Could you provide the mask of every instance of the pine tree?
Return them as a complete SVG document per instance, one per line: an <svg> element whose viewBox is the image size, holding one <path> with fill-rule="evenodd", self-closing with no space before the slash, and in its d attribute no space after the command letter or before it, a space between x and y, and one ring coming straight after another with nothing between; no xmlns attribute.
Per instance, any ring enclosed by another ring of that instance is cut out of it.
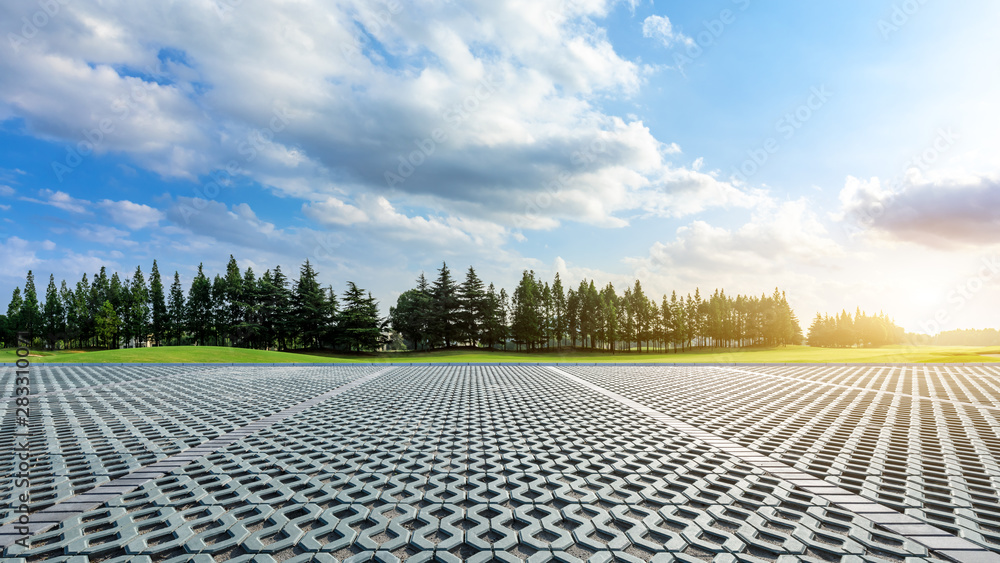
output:
<svg viewBox="0 0 1000 563"><path fill-rule="evenodd" d="M273 292L266 304L268 315L272 320L274 325L275 337L279 350L285 350L294 338L296 322L289 318L288 312L293 310L292 295L287 277L283 274L279 265L275 267L272 278Z"/></svg>
<svg viewBox="0 0 1000 563"><path fill-rule="evenodd" d="M227 296L228 292L225 279L217 273L212 280L210 293L211 297L211 307L212 329L210 337L215 345L224 345L224 341L232 329L229 322Z"/></svg>
<svg viewBox="0 0 1000 563"><path fill-rule="evenodd" d="M47 286L44 306L42 316L42 334L46 342L46 346L51 349L54 349L58 340L62 339L65 332L65 315L60 297L59 297L53 275L50 273L50 278Z"/></svg>
<svg viewBox="0 0 1000 563"><path fill-rule="evenodd" d="M95 336L95 319L93 309L91 305L91 287L86 272L77 283L74 295L73 309L79 332L78 340L82 348L93 344L92 340Z"/></svg>
<svg viewBox="0 0 1000 563"><path fill-rule="evenodd" d="M170 289L166 316L167 322L164 329L164 337L176 344L180 341L184 334L187 323L187 309L184 295L178 272L176 270Z"/></svg>
<svg viewBox="0 0 1000 563"><path fill-rule="evenodd" d="M15 286L10 300L8 304L7 315L8 336L7 345L13 347L19 346L18 337L18 332L24 329L21 320L21 310L23 305L23 301L20 288Z"/></svg>
<svg viewBox="0 0 1000 563"><path fill-rule="evenodd" d="M244 290L243 277L234 256L230 255L227 265L224 282L224 311L222 315L224 320L224 336L229 339L231 344L239 346L243 338L238 333L238 328L243 324L245 315L243 294Z"/></svg>
<svg viewBox="0 0 1000 563"><path fill-rule="evenodd" d="M343 307L338 316L338 324L341 344L351 351L359 352L366 351L374 351L381 347L385 341L382 332L385 326L385 320L379 317L377 301L368 293L357 287L355 283L349 281L347 290L343 295Z"/></svg>
<svg viewBox="0 0 1000 563"><path fill-rule="evenodd" d="M457 296L457 287L446 264L443 263L438 276L433 285L431 291L433 302L433 311L431 317L431 337L436 342L441 343L448 348L458 336L458 322L457 313L459 309L459 302Z"/></svg>
<svg viewBox="0 0 1000 563"><path fill-rule="evenodd" d="M240 322L234 326L234 345L252 348L258 347L261 334L259 292L260 288L252 268L248 267L243 276L237 309L240 313Z"/></svg>
<svg viewBox="0 0 1000 563"><path fill-rule="evenodd" d="M74 339L78 339L80 334L79 325L79 321L76 314L75 306L75 296L73 290L69 288L65 280L60 282L59 297L65 317L64 336L64 346L68 348L73 347Z"/></svg>
<svg viewBox="0 0 1000 563"><path fill-rule="evenodd" d="M141 342L145 345L150 331L150 314L149 293L142 271L138 265L127 290L129 298L125 315L129 340L136 346Z"/></svg>
<svg viewBox="0 0 1000 563"><path fill-rule="evenodd" d="M20 330L26 333L26 339L30 342L44 330L42 323L42 317L39 306L34 280L33 272L29 269L23 293L23 299L20 311Z"/></svg>
<svg viewBox="0 0 1000 563"><path fill-rule="evenodd" d="M149 284L149 289L151 316L151 321L150 330L152 334L153 342L153 346L161 346L162 342L167 338L168 328L170 323L163 285L161 275L158 269L157 261L153 260Z"/></svg>
<svg viewBox="0 0 1000 563"><path fill-rule="evenodd" d="M464 282L458 287L456 296L458 301L457 324L460 339L472 345L481 340L482 325L485 314L485 294L484 285L475 272L474 268L470 266L467 272Z"/></svg>
<svg viewBox="0 0 1000 563"><path fill-rule="evenodd" d="M117 348L117 336L119 333L121 321L119 316L110 302L106 300L98 311L95 321L96 332L99 340L104 343L106 349L110 349Z"/></svg>
<svg viewBox="0 0 1000 563"><path fill-rule="evenodd" d="M555 339L557 347L562 346L567 330L566 305L566 298L564 288L558 271L555 275L551 289L554 311L553 338Z"/></svg>
<svg viewBox="0 0 1000 563"><path fill-rule="evenodd" d="M294 311L296 323L295 331L304 348L311 348L320 347L323 337L328 334L332 320L330 316L328 297L317 281L318 276L307 258L300 270L300 276L296 283L294 294Z"/></svg>
<svg viewBox="0 0 1000 563"><path fill-rule="evenodd" d="M212 285L203 270L203 264L199 264L197 273L192 282L188 292L185 309L185 322L187 331L193 336L197 345L207 345L214 322L212 295Z"/></svg>
<svg viewBox="0 0 1000 563"><path fill-rule="evenodd" d="M271 270L266 270L258 282L257 296L258 304L257 308L258 316L257 321L260 327L261 343L263 348L267 349L276 342L277 336L275 312L273 308L277 300L277 289L273 282Z"/></svg>

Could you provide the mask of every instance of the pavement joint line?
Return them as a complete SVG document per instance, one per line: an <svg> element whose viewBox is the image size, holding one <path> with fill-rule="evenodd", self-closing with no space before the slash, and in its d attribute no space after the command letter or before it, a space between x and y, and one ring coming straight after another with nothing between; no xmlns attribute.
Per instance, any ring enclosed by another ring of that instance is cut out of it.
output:
<svg viewBox="0 0 1000 563"><path fill-rule="evenodd" d="M176 469L187 465L196 460L220 450L250 435L280 422L303 411L302 405L312 406L349 391L396 368L387 367L370 374L363 376L317 396L212 439L217 446L210 451L194 456L186 455L202 445L197 445L142 467L109 482L73 496L31 515L31 520L25 527L13 522L0 527L0 550L7 548L24 536L30 537L46 531L73 517L103 505L106 501L129 493L148 482L161 478ZM28 534L17 533L18 528L27 528ZM254 428L254 432L241 432L248 427ZM266 424L260 424L260 420L268 420Z"/></svg>
<svg viewBox="0 0 1000 563"><path fill-rule="evenodd" d="M1000 555L968 540L952 534L862 496L855 494L835 484L820 480L783 462L753 451L727 439L716 436L716 440L706 442L722 451L808 492L817 480L834 492L821 494L811 493L837 507L850 512L880 527L898 534L923 546L936 554L957 562L976 561L1000 563ZM677 430L703 441L701 437L705 432L690 424L650 408L613 391L552 366L546 366L549 370L577 384L634 409ZM885 523L919 525L927 526L910 533L903 533L886 527ZM811 483L805 486L795 483L807 480Z"/></svg>
<svg viewBox="0 0 1000 563"><path fill-rule="evenodd" d="M858 386L827 382L806 380L794 377L778 375L732 368L727 366L712 366L714 367L728 371L750 375L761 376L807 384L823 385L845 389L859 390L864 392L873 393L877 395L885 395L905 397L913 399L945 403L961 406L969 406L981 409L987 409L995 411L1000 411L1000 407L936 397L928 397L906 393L862 387Z"/></svg>

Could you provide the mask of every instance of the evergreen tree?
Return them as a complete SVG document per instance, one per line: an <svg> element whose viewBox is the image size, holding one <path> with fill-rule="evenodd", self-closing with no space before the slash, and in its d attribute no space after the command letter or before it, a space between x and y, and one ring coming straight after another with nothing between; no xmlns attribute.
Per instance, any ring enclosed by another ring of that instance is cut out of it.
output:
<svg viewBox="0 0 1000 563"><path fill-rule="evenodd" d="M79 338L80 334L79 320L76 313L75 306L75 296L73 290L69 288L65 280L60 282L59 297L65 317L65 325L63 329L65 333L63 337L65 347L70 348L74 347L74 340Z"/></svg>
<svg viewBox="0 0 1000 563"><path fill-rule="evenodd" d="M170 321L161 275L158 269L157 261L154 259L150 275L149 285L149 289L151 316L151 322L150 329L152 336L154 346L160 346L167 337Z"/></svg>
<svg viewBox="0 0 1000 563"><path fill-rule="evenodd" d="M474 268L470 266L466 274L465 280L457 289L458 308L457 317L457 326L460 339L474 345L481 340L482 325L484 321L486 305L485 301L486 297L483 283L476 274Z"/></svg>
<svg viewBox="0 0 1000 563"><path fill-rule="evenodd" d="M23 300L20 288L15 286L10 300L8 304L7 314L8 338L7 344L12 347L16 347L19 345L17 333L23 329L23 325L21 321L21 312L23 305Z"/></svg>
<svg viewBox="0 0 1000 563"><path fill-rule="evenodd" d="M74 316L78 325L79 335L78 339L81 347L93 345L92 339L95 337L95 322L94 309L91 304L92 290L85 272L80 281L77 282L74 294L73 306Z"/></svg>
<svg viewBox="0 0 1000 563"><path fill-rule="evenodd" d="M341 344L351 351L359 352L366 351L374 351L381 347L386 341L382 333L387 321L378 316L378 303L372 296L356 286L355 282L348 282L348 289L343 295L343 307L338 316L338 325Z"/></svg>
<svg viewBox="0 0 1000 563"><path fill-rule="evenodd" d="M173 281L171 285L170 290L166 313L167 323L164 330L165 337L175 344L179 342L183 336L187 325L187 308L183 291L178 272L176 270Z"/></svg>
<svg viewBox="0 0 1000 563"><path fill-rule="evenodd" d="M246 328L243 325L246 313L245 308L243 276L234 257L230 255L226 270L223 296L224 304L220 304L224 309L222 316L224 320L224 335L234 345L241 345L243 338L239 333Z"/></svg>
<svg viewBox="0 0 1000 563"><path fill-rule="evenodd" d="M194 337L196 345L207 345L214 323L212 295L212 285L203 270L203 264L199 264L197 273L191 283L185 305L185 323L187 331Z"/></svg>
<svg viewBox="0 0 1000 563"><path fill-rule="evenodd" d="M567 324L566 311L567 306L565 292L558 271L555 275L551 290L551 297L553 305L554 320L553 325L553 338L555 339L557 347L561 346L568 330Z"/></svg>
<svg viewBox="0 0 1000 563"><path fill-rule="evenodd" d="M294 295L295 333L304 348L313 348L321 346L323 337L328 334L332 320L330 313L329 300L325 292L320 286L317 280L318 276L307 258L300 270L300 276L296 283Z"/></svg>
<svg viewBox="0 0 1000 563"><path fill-rule="evenodd" d="M211 339L215 345L225 345L224 341L228 336L231 330L228 313L228 304L227 300L228 292L225 279L217 273L212 280L210 293L211 297L211 310L212 324Z"/></svg>
<svg viewBox="0 0 1000 563"><path fill-rule="evenodd" d="M287 277L283 274L279 265L275 267L272 279L273 291L270 295L265 305L268 312L268 316L273 322L275 337L279 350L285 350L294 338L296 322L289 318L288 312L293 310L293 300Z"/></svg>
<svg viewBox="0 0 1000 563"><path fill-rule="evenodd" d="M44 330L42 323L42 315L40 311L34 280L33 272L30 269L27 274L22 300L19 318L19 330L26 333L26 339L30 342Z"/></svg>
<svg viewBox="0 0 1000 563"><path fill-rule="evenodd" d="M234 327L234 345L252 348L259 347L261 332L259 293L260 288L252 268L248 267L245 272L241 282L241 289L236 309L239 311L240 321Z"/></svg>
<svg viewBox="0 0 1000 563"><path fill-rule="evenodd" d="M57 341L61 339L65 333L65 315L61 300L58 293L54 279L54 275L50 274L50 278L46 290L45 301L42 314L42 334L46 342L46 346L51 349L55 348Z"/></svg>
<svg viewBox="0 0 1000 563"><path fill-rule="evenodd" d="M459 336L457 313L460 305L457 295L457 287L446 264L444 262L434 283L431 290L433 301L433 307L431 317L431 330L430 334L434 342L441 343L446 347L451 346L453 341Z"/></svg>
<svg viewBox="0 0 1000 563"><path fill-rule="evenodd" d="M269 348L276 342L277 336L277 320L275 317L276 313L274 306L278 299L277 289L273 282L272 274L270 270L265 270L258 283L257 298L258 305L257 307L258 317L257 321L260 327L260 333L263 348Z"/></svg>
<svg viewBox="0 0 1000 563"><path fill-rule="evenodd" d="M117 337L119 333L121 321L117 313L110 302L106 300L98 311L95 321L96 332L98 340L104 343L105 348L110 349L117 348Z"/></svg>
<svg viewBox="0 0 1000 563"><path fill-rule="evenodd" d="M126 294L128 290L126 285L123 285L117 272L114 272L109 280L108 287L107 299L118 316L117 332L114 336L113 342L116 348L121 340L121 332L124 324L121 319L122 313L127 307L128 297Z"/></svg>
<svg viewBox="0 0 1000 563"><path fill-rule="evenodd" d="M128 287L128 301L124 316L129 340L134 346L138 346L140 342L144 345L149 335L150 329L150 314L149 293L142 271L138 265Z"/></svg>
<svg viewBox="0 0 1000 563"><path fill-rule="evenodd" d="M544 340L544 319L541 301L541 291L533 271L524 271L521 280L512 297L511 335L515 343L519 346L523 345L532 350Z"/></svg>

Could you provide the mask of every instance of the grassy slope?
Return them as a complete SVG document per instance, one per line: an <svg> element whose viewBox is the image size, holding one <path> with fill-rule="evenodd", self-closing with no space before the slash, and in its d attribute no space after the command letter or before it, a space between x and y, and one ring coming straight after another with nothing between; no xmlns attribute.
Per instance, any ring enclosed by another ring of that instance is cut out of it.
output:
<svg viewBox="0 0 1000 563"><path fill-rule="evenodd" d="M225 363L354 362L609 362L728 363L732 362L783 363L867 362L878 363L903 362L909 363L932 362L999 362L1000 358L981 354L1000 354L1000 348L964 347L918 347L898 346L869 349L829 349L794 346L783 348L746 350L741 351L703 350L681 354L641 353L606 354L583 351L530 353L496 352L468 349L459 349L433 352L391 353L364 355L348 355L323 352L278 352L222 347L186 347L173 347L86 351L32 351L39 356L29 358L34 362L121 363L145 362L180 363L220 362ZM12 349L1 349L0 362L13 362L16 358Z"/></svg>

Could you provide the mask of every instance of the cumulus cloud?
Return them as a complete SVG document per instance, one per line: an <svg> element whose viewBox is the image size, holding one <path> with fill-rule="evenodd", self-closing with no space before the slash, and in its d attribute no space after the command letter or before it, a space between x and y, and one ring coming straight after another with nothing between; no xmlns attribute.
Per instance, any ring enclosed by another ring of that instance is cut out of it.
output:
<svg viewBox="0 0 1000 563"><path fill-rule="evenodd" d="M344 226L365 221L369 219L365 212L352 205L346 203L334 197L329 197L324 200L312 203L303 204L302 209L304 214L322 224Z"/></svg>
<svg viewBox="0 0 1000 563"><path fill-rule="evenodd" d="M84 224L72 230L73 235L80 239L108 246L120 247L131 246L138 244L128 238L129 232L106 225L90 224Z"/></svg>
<svg viewBox="0 0 1000 563"><path fill-rule="evenodd" d="M878 177L865 180L849 177L840 193L841 210L835 217L861 232L869 232L878 237L890 240L910 242L925 246L944 249L965 246L995 244L1000 238L1000 179L995 177L960 175L941 175L926 176L913 169L897 186L883 186Z"/></svg>
<svg viewBox="0 0 1000 563"><path fill-rule="evenodd" d="M336 203L383 196L395 206L424 205L443 215L495 223L491 229L548 228L568 220L621 227L632 210L676 216L723 204L739 204L741 188L706 178L694 182L669 162L679 148L656 138L641 121L610 116L600 108L607 97L628 97L644 84L641 65L618 54L599 23L617 3L612 0L466 3L460 11L449 3L386 5L354 0L333 5L315 0L279 5L263 3L220 12L212 3L170 3L149 7L118 0L66 6L41 35L21 46L17 57L0 58L0 118L20 117L31 135L67 142L67 151L120 152L161 175L193 179L225 169L307 202L311 219L322 213L338 225L364 222L360 213ZM644 31L663 41L686 41L662 15L644 21ZM23 2L0 5L0 18L19 22ZM133 228L152 223L150 217L121 224Z"/></svg>
<svg viewBox="0 0 1000 563"><path fill-rule="evenodd" d="M136 230L155 225L164 218L164 214L159 210L144 204L135 203L127 200L115 201L105 199L98 202L98 206L107 212L113 221L130 229Z"/></svg>
<svg viewBox="0 0 1000 563"><path fill-rule="evenodd" d="M845 256L845 250L834 241L816 215L808 209L807 200L802 199L762 207L754 213L750 221L735 229L714 226L704 221L695 221L678 229L674 240L654 243L647 256L628 260L636 267L651 271L669 272L680 279L697 281L716 276L722 279L735 272L757 276L764 274L786 278L790 272L805 267L829 267L831 261Z"/></svg>
<svg viewBox="0 0 1000 563"><path fill-rule="evenodd" d="M676 43L691 44L693 43L692 39L681 33L675 31L671 22L667 16L651 15L646 18L643 22L642 29L644 37L657 39L662 42L664 46L669 47Z"/></svg>
<svg viewBox="0 0 1000 563"><path fill-rule="evenodd" d="M39 244L30 242L15 236L11 236L4 241L0 241L0 262L6 265L0 274L5 277L19 277L23 276L26 270L31 268L40 261L36 253L39 248Z"/></svg>
<svg viewBox="0 0 1000 563"><path fill-rule="evenodd" d="M40 198L21 197L22 200L40 204L47 205L73 213L80 214L89 213L87 208L91 202L82 199L78 199L65 192L43 189L38 191Z"/></svg>

